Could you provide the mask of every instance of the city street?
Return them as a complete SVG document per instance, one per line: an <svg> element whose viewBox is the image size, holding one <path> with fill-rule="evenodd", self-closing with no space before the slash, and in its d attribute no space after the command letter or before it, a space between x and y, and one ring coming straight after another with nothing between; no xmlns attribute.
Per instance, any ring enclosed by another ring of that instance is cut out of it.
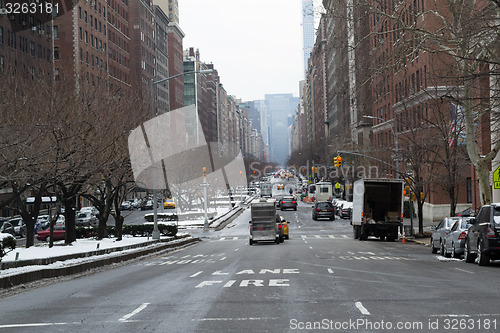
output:
<svg viewBox="0 0 500 333"><path fill-rule="evenodd" d="M53 284L0 300L0 329L23 332L56 331L105 332L135 332L139 331L178 332L213 331L224 332L286 332L298 330L328 329L343 331L370 332L389 329L401 331L445 331L454 329L483 332L497 330L500 314L496 305L500 292L497 281L500 264L495 262L488 267L481 267L456 260L447 260L430 252L430 248L413 243L385 242L374 239L362 242L354 239L348 220L311 220L311 206L300 202L298 211L279 212L290 222L290 239L280 244L248 244L248 222L251 214L248 209L222 231L205 233L201 229L192 234L202 238L203 242L170 254L133 261L126 265L72 280Z"/></svg>

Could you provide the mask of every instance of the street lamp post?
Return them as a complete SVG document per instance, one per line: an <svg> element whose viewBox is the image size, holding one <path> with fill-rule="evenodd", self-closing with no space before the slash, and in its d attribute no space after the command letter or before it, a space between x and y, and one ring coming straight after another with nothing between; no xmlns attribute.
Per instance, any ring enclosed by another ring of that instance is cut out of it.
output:
<svg viewBox="0 0 500 333"><path fill-rule="evenodd" d="M398 154L399 153L398 136L395 132L394 128L393 123L388 123L390 124L392 133L395 139L395 150ZM399 156L396 156L396 170L398 180L400 178L399 165ZM380 117L366 115L362 116L365 118L372 119L376 119L386 122L386 120Z"/></svg>
<svg viewBox="0 0 500 333"><path fill-rule="evenodd" d="M172 76L155 81L151 80L150 86L151 102L151 106L152 116L153 120L156 116L155 111L155 98L154 88L156 85L177 77L189 74L202 74L214 72L212 68L207 70L200 70L185 72ZM156 175L156 170L153 166L153 198L154 220L154 227L152 237L153 239L158 240L160 239L160 233L158 228L157 201Z"/></svg>

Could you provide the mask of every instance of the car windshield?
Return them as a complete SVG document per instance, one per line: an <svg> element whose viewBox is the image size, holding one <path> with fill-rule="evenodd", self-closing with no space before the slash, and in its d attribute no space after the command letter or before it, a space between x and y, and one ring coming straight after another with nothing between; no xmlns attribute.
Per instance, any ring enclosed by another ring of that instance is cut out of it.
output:
<svg viewBox="0 0 500 333"><path fill-rule="evenodd" d="M88 216L88 213L79 213L77 217L78 218L84 218Z"/></svg>
<svg viewBox="0 0 500 333"><path fill-rule="evenodd" d="M323 203L318 203L317 208L320 209L331 209L332 207L330 203L325 202Z"/></svg>

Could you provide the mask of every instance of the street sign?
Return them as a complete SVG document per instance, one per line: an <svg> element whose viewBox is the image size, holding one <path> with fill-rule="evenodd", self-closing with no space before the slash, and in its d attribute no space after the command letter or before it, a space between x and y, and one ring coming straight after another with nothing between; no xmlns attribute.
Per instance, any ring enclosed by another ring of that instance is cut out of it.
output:
<svg viewBox="0 0 500 333"><path fill-rule="evenodd" d="M335 189L340 189L341 188L341 184L338 182L336 182L335 187Z"/></svg>
<svg viewBox="0 0 500 333"><path fill-rule="evenodd" d="M500 165L493 173L493 183L494 189L500 189Z"/></svg>

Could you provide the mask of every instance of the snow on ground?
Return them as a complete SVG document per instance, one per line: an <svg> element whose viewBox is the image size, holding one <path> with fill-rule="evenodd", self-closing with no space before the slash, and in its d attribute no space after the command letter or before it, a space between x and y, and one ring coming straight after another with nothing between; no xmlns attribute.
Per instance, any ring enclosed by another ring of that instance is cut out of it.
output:
<svg viewBox="0 0 500 333"><path fill-rule="evenodd" d="M18 251L23 253L27 256L31 256L30 259L42 257L35 251L39 250L42 253L47 254L43 258L60 255L83 252L91 251L96 249L96 244L100 242L100 249L104 248L115 247L134 244L147 241L147 237L131 237L123 239L124 243L115 241L114 239L108 239L99 241L85 240L87 239L75 241L72 246L55 246L50 249L46 246L43 247L37 246L26 249L17 249L14 251L14 259L16 250L30 250L28 251ZM130 250L119 251L106 254L83 258L71 259L63 261L58 261L52 264L46 265L36 265L0 270L0 278L38 270L48 268L46 269L60 268L74 265L86 262L119 256L132 252L137 251L137 249L128 249ZM142 249L147 249L156 247L162 245L157 243L140 248ZM182 241L184 239L172 240L173 243ZM67 251L60 252L61 247Z"/></svg>
<svg viewBox="0 0 500 333"><path fill-rule="evenodd" d="M13 237L11 234L7 233L0 233L0 241L1 241L5 238L9 237Z"/></svg>
<svg viewBox="0 0 500 333"><path fill-rule="evenodd" d="M15 261L16 255L18 252L19 254L18 260L24 260L54 257L78 253L82 253L94 251L100 249L106 249L116 247L120 247L142 243L152 239L149 237L135 237L124 235L122 241L116 241L116 238L107 238L100 240L90 239L78 239L70 245L64 245L64 240L54 242L54 247L50 248L48 247L48 243L39 243L29 248L17 248L10 252L3 258L2 262Z"/></svg>

